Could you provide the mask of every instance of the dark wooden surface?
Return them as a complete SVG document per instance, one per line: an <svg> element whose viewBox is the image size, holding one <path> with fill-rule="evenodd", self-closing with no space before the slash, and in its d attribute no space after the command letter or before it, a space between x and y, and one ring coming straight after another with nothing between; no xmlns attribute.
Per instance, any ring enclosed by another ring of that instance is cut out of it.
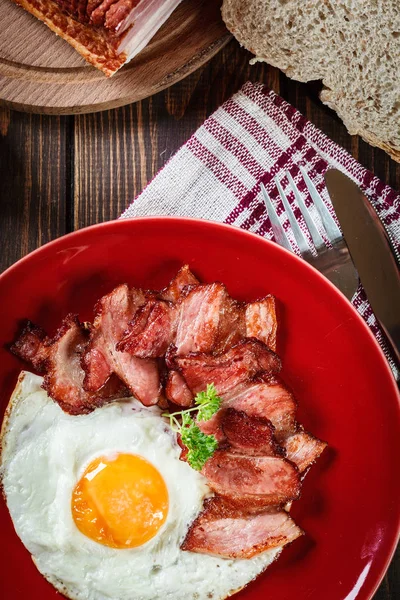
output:
<svg viewBox="0 0 400 600"><path fill-rule="evenodd" d="M289 80L275 69L259 63L251 68L249 64L250 55L233 41L209 63L183 81L149 99L120 109L89 115L54 117L17 113L0 108L0 272L37 247L59 236L76 229L118 217L133 198L208 116L248 80L264 82L296 107L333 139L352 153L362 164L395 189L400 189L400 165L391 160L383 151L371 147L357 137L350 137L337 116L318 100L319 85L300 84ZM400 596L400 555L399 551L373 600L398 600Z"/></svg>

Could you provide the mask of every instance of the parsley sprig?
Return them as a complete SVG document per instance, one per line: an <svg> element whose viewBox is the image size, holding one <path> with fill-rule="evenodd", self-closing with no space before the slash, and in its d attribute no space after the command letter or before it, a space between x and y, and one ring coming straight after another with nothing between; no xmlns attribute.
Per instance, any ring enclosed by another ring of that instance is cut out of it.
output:
<svg viewBox="0 0 400 600"><path fill-rule="evenodd" d="M180 434L182 442L188 449L187 461L193 469L200 471L208 459L212 456L218 445L216 438L212 435L207 435L202 432L193 419L190 413L197 411L197 420L202 421L207 421L215 414L220 407L222 399L217 395L216 386L212 383L207 385L206 390L198 393L195 398L195 406L184 411L180 411L173 413L163 413L163 416L169 417L171 429Z"/></svg>

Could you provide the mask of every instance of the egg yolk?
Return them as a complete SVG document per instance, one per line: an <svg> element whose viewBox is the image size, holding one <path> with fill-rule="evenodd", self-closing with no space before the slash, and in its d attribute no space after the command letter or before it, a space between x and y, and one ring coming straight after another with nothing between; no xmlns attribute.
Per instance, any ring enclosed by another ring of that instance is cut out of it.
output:
<svg viewBox="0 0 400 600"><path fill-rule="evenodd" d="M100 457L92 461L73 490L72 499L72 513L75 524L84 535L101 544L115 548L130 548L140 546L155 536L166 519L168 511L168 493L166 485L158 470L149 462L140 456L128 454L118 454L112 458Z"/></svg>

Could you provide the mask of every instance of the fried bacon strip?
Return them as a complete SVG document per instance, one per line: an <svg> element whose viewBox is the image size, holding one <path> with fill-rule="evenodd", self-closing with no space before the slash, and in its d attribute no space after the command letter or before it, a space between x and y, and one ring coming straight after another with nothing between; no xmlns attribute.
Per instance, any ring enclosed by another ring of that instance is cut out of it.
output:
<svg viewBox="0 0 400 600"><path fill-rule="evenodd" d="M164 355L169 345L174 344L177 355L184 356L193 352L200 352L217 354L225 351L246 337L255 337L274 350L276 345L276 318L274 297L268 296L260 301L246 305L233 300L229 295L224 285L219 283L184 286L180 288L180 295L174 303L167 303L162 299L148 301L129 324L118 345L119 350L128 352L139 357L156 357ZM172 297L171 293L167 295L168 299Z"/></svg>
<svg viewBox="0 0 400 600"><path fill-rule="evenodd" d="M195 286L199 284L198 280L191 271L187 264L180 269L175 277L171 281L167 287L163 289L160 293L160 298L165 301L172 302L177 302L185 288L189 286Z"/></svg>
<svg viewBox="0 0 400 600"><path fill-rule="evenodd" d="M288 459L297 465L300 473L302 473L315 462L315 461L322 453L327 446L326 442L320 440L301 429L293 435L289 436L283 443Z"/></svg>
<svg viewBox="0 0 400 600"><path fill-rule="evenodd" d="M110 401L127 395L127 390L120 380L116 377L109 378L105 385L96 392L86 392L82 385L85 374L81 366L81 357L88 341L87 333L76 315L68 315L64 320L55 337L49 345L49 352L46 361L46 371L43 386L51 397L56 400L63 410L71 414L81 414L90 412L96 408Z"/></svg>
<svg viewBox="0 0 400 600"><path fill-rule="evenodd" d="M146 303L140 307L126 329L121 340L116 345L117 350L127 352L133 356L141 358L154 358L164 356L169 346L174 342L176 330L176 319L177 307L172 303L157 299L151 299Z"/></svg>
<svg viewBox="0 0 400 600"><path fill-rule="evenodd" d="M99 300L95 308L95 319L91 330L89 344L82 356L82 366L86 374L83 384L86 391L97 391L106 383L111 374L115 373L144 405L149 406L157 403L161 392L161 386L157 363L154 359L143 359L135 357L125 352L119 352L116 348L117 342L128 323L147 299L145 293L137 289L130 289L124 283Z"/></svg>
<svg viewBox="0 0 400 600"><path fill-rule="evenodd" d="M183 377L179 372L171 369L168 373L167 381L165 391L167 399L175 404L179 405L183 407L190 407L193 401L193 395L189 389Z"/></svg>
<svg viewBox="0 0 400 600"><path fill-rule="evenodd" d="M207 353L222 351L243 338L245 333L243 310L240 305L230 298L222 284L217 283L209 285L202 285L188 286L182 290L177 302L173 303L162 300L150 300L130 323L118 345L119 349L141 357L155 357L164 355L169 345L174 344L178 354L185 355L191 352L203 352Z"/></svg>
<svg viewBox="0 0 400 600"><path fill-rule="evenodd" d="M217 450L204 466L201 473L206 477L211 488L217 493L222 496L234 499L239 504L243 498L243 505L251 506L253 498L256 506L282 505L297 498L300 493L300 479L297 467L292 463L282 458L267 456L261 456L239 455L228 450Z"/></svg>
<svg viewBox="0 0 400 600"><path fill-rule="evenodd" d="M178 355L185 355L192 352L216 353L223 351L239 341L245 334L242 316L243 310L240 304L233 300L229 295L224 285L220 283L199 285L192 289L187 290L182 300L179 313L175 344Z"/></svg>
<svg viewBox="0 0 400 600"><path fill-rule="evenodd" d="M128 324L117 345L118 350L128 352L134 356L145 358L154 358L164 356L169 346L176 342L176 336L184 308L185 290L190 290L195 294L201 293L202 288L186 264L165 289L158 296L150 299L140 307L134 317Z"/></svg>
<svg viewBox="0 0 400 600"><path fill-rule="evenodd" d="M274 438L279 444L290 435L295 433L297 429L296 416L296 403L292 394L282 381L275 375L271 375L260 381L254 380L243 383L221 395L222 401L220 409L207 421L197 422L200 428L206 435L213 435L221 442L225 437L222 428L222 423L225 413L228 408L243 412L250 417L254 417L268 420L274 428Z"/></svg>
<svg viewBox="0 0 400 600"><path fill-rule="evenodd" d="M239 411L233 408L227 408L223 413L221 421L221 425L223 433L229 445L230 451L239 454L247 454L257 456L285 456L285 451L282 447L278 445L274 437L274 428L270 420L264 418L252 416L243 411Z"/></svg>
<svg viewBox="0 0 400 600"><path fill-rule="evenodd" d="M280 358L264 344L254 338L245 339L221 354L212 355L199 352L181 356L167 355L167 365L171 368L177 368L185 379L190 390L194 393L205 390L207 383L213 382L219 395L222 395L243 383L247 382L259 375L269 375L280 371L281 365Z"/></svg>
<svg viewBox="0 0 400 600"><path fill-rule="evenodd" d="M283 547L303 534L302 530L296 525L287 512L277 509L256 514L250 514L232 509L222 498L216 497L205 501L203 510L192 524L181 547L184 550L228 558L251 558L260 553L278 546Z"/></svg>
<svg viewBox="0 0 400 600"><path fill-rule="evenodd" d="M18 337L10 347L11 352L23 360L32 364L33 368L40 373L45 373L45 364L49 351L49 343L50 341L45 331L28 320L23 327Z"/></svg>
<svg viewBox="0 0 400 600"><path fill-rule="evenodd" d="M42 329L29 322L25 326L16 341L11 347L12 352L24 360L31 363L34 369L45 374L43 386L49 394L61 407L65 411L71 414L80 414L87 413L109 401L125 396L127 392L126 388L116 376L111 378L96 393L86 392L82 386L85 374L80 363L82 354L88 342L88 333L75 315L70 314L63 321L54 338L50 339Z"/></svg>
<svg viewBox="0 0 400 600"><path fill-rule="evenodd" d="M223 406L231 407L244 412L248 415L267 419L271 422L275 429L274 435L278 441L284 439L289 435L295 432L297 427L296 420L296 410L297 406L293 395L280 378L273 374L262 379L249 382L244 386L236 388L223 396Z"/></svg>
<svg viewBox="0 0 400 600"><path fill-rule="evenodd" d="M277 322L275 300L273 296L269 295L259 301L247 304L245 312L246 333L246 337L254 337L265 343L271 350L276 351Z"/></svg>

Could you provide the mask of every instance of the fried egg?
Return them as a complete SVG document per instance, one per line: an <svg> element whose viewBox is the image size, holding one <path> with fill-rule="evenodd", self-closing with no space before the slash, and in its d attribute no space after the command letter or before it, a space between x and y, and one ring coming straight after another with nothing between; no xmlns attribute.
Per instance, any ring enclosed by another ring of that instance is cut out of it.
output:
<svg viewBox="0 0 400 600"><path fill-rule="evenodd" d="M202 509L203 501L210 493L205 478L186 463L179 460L181 450L173 432L157 407L146 408L134 399L125 399L102 407L87 415L73 416L64 413L41 387L42 378L23 371L8 406L2 429L1 475L5 498L17 534L30 553L40 573L61 592L73 600L219 600L232 594L253 579L273 561L280 549L265 552L249 560L226 559L181 550L180 546L191 524Z"/></svg>

